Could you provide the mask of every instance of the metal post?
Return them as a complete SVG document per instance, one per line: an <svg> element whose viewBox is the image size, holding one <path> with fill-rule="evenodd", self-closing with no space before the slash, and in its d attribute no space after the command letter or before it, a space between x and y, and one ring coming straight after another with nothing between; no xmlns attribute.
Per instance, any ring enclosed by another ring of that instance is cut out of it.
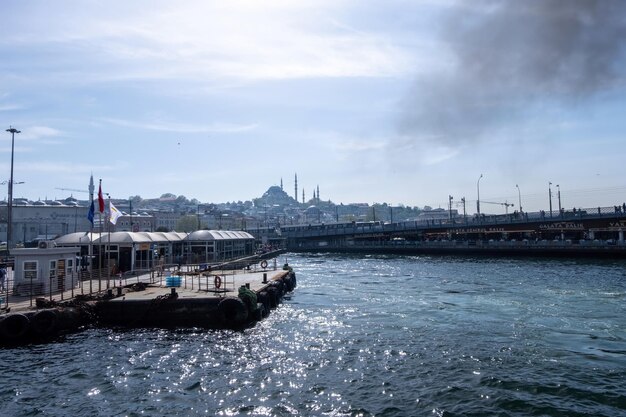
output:
<svg viewBox="0 0 626 417"><path fill-rule="evenodd" d="M9 178L8 193L7 220L7 249L12 249L12 217L13 195L13 184L14 162L14 137L16 133L20 133L22 132L10 126L6 131L11 133L12 140L11 147L10 180Z"/></svg>
<svg viewBox="0 0 626 417"><path fill-rule="evenodd" d="M108 220L109 221L105 220L107 225L108 232L108 236L107 259L107 275L106 288L109 289L110 287L111 271L110 267L111 245L110 241L111 233L111 225L110 221L111 217L111 199L109 194L107 192L107 196L109 204L109 213ZM106 215L105 218L106 220Z"/></svg>
<svg viewBox="0 0 626 417"><path fill-rule="evenodd" d="M199 230L201 229L200 216L200 205L197 205L197 230ZM221 221L220 222L221 224Z"/></svg>
<svg viewBox="0 0 626 417"><path fill-rule="evenodd" d="M452 220L452 206L453 196L449 195L449 219Z"/></svg>
<svg viewBox="0 0 626 417"><path fill-rule="evenodd" d="M480 174L480 177L478 178L477 185L477 213L480 217L480 199L479 184L480 180L483 176L483 174Z"/></svg>
<svg viewBox="0 0 626 417"><path fill-rule="evenodd" d="M466 203L465 197L464 196L461 200L463 205L463 212L464 218L466 221L466 207L465 203Z"/></svg>
<svg viewBox="0 0 626 417"><path fill-rule="evenodd" d="M517 183L516 186L516 187L518 191L518 200L520 215L523 212L522 207L521 198L521 194L520 189Z"/></svg>
<svg viewBox="0 0 626 417"><path fill-rule="evenodd" d="M562 216L561 196L560 191L560 185L557 184L556 186L558 191L557 190L558 202L559 212Z"/></svg>
<svg viewBox="0 0 626 417"><path fill-rule="evenodd" d="M553 183L549 182L549 207L550 217L552 217L552 201L551 184Z"/></svg>

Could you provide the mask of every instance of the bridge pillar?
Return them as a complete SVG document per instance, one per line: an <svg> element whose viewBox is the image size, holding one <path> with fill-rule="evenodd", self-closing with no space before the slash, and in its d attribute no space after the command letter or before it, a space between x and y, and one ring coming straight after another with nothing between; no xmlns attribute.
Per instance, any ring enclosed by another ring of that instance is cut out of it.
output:
<svg viewBox="0 0 626 417"><path fill-rule="evenodd" d="M624 232L625 231L621 230L619 232L619 242L622 243L624 242Z"/></svg>

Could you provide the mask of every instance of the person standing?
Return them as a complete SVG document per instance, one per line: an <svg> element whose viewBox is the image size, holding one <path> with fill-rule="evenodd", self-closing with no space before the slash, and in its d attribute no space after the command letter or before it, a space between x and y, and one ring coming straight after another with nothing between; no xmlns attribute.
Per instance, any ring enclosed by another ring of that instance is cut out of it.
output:
<svg viewBox="0 0 626 417"><path fill-rule="evenodd" d="M4 265L3 265L1 266L0 267L0 291L5 291L5 283L7 271Z"/></svg>

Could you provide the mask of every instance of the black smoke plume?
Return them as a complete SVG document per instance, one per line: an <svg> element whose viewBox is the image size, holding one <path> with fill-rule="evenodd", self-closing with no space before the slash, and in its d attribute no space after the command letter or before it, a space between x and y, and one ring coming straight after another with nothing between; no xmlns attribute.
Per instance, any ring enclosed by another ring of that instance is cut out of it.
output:
<svg viewBox="0 0 626 417"><path fill-rule="evenodd" d="M626 63L624 59L626 40L626 0L484 0L460 2L446 18L442 33L443 42L450 48L451 61L444 72L419 78L403 102L403 113L399 125L399 132L406 137L432 139L448 146L478 139L484 134L505 125L507 121L520 119L546 102L566 107L601 94L614 92L623 87Z"/></svg>

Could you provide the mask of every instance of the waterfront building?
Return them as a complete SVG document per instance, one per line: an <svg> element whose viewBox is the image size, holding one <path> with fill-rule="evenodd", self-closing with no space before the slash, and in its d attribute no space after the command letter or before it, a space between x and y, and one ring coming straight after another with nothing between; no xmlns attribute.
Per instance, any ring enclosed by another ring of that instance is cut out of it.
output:
<svg viewBox="0 0 626 417"><path fill-rule="evenodd" d="M186 261L189 263L205 263L236 258L254 254L255 244L255 239L251 234L241 231L209 230L200 230L191 233L185 238L186 248Z"/></svg>
<svg viewBox="0 0 626 417"><path fill-rule="evenodd" d="M59 235L75 232L88 230L92 227L87 217L88 207L73 199L31 202L24 199L14 199L12 214L13 220L13 242L20 244L28 244L39 238L49 239ZM0 204L0 240L6 241L7 233L7 202L3 200Z"/></svg>
<svg viewBox="0 0 626 417"><path fill-rule="evenodd" d="M123 273L140 270L150 270L164 264L191 263L196 264L200 263L217 262L239 257L253 255L255 248L255 238L247 232L236 231L200 230L190 234L177 232L122 232L100 233L78 232L58 237L53 244L58 247L78 247L80 257L91 259L91 261L82 263L92 269L110 269L112 274Z"/></svg>
<svg viewBox="0 0 626 417"><path fill-rule="evenodd" d="M14 294L23 296L47 294L62 292L71 288L75 288L79 281L76 256L79 250L77 247L48 248L45 241L42 249L38 248L30 248L14 249L10 252L15 257Z"/></svg>

